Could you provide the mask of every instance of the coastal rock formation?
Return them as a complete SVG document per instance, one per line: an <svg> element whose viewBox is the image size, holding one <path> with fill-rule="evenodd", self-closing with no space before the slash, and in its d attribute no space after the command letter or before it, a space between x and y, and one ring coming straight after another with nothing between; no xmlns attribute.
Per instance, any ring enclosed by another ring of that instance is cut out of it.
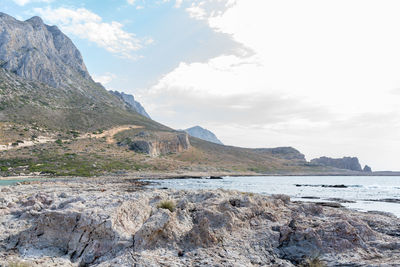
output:
<svg viewBox="0 0 400 267"><path fill-rule="evenodd" d="M189 149L191 145L187 133L177 132L173 133L151 133L144 131L138 133L133 136L126 138L123 141L118 143L121 146L128 146L130 150L140 153L148 154L152 157L156 157L161 155L165 155L173 153L177 153L185 151Z"/></svg>
<svg viewBox="0 0 400 267"><path fill-rule="evenodd" d="M16 74L21 77L31 80L39 81L55 87L68 86L72 85L79 86L80 80L92 80L87 70L80 53L69 38L65 35L55 26L49 26L44 24L41 18L35 17L25 21L19 21L12 17L4 13L0 13L0 67L8 70Z"/></svg>
<svg viewBox="0 0 400 267"><path fill-rule="evenodd" d="M276 148L265 148L255 149L257 152L270 154L275 157L284 159L289 160L306 161L304 154L300 153L297 149L290 147L278 147Z"/></svg>
<svg viewBox="0 0 400 267"><path fill-rule="evenodd" d="M189 128L183 131L187 132L190 136L191 136L207 141L218 144L223 145L223 143L217 138L215 134L210 131L199 126L197 126Z"/></svg>
<svg viewBox="0 0 400 267"><path fill-rule="evenodd" d="M140 114L148 118L150 118L149 114L145 111L144 107L138 102L135 100L134 96L129 94L125 94L124 92L112 91L109 92L118 97L125 102L128 106L130 108Z"/></svg>
<svg viewBox="0 0 400 267"><path fill-rule="evenodd" d="M361 165L360 164L358 158L354 157L333 158L325 157L321 157L316 159L311 160L311 163L319 165L327 166L336 168L340 169L344 169L354 171L362 171Z"/></svg>
<svg viewBox="0 0 400 267"><path fill-rule="evenodd" d="M297 266L311 260L324 263L330 266L369 266L386 265L391 266L400 264L400 238L398 234L400 226L396 217L384 214L355 212L341 208L326 207L312 203L294 203L285 195L266 196L223 190L178 191L172 190L141 190L134 181L94 179L89 180L60 180L6 187L7 191L0 192L0 209L3 214L0 218L0 265L5 266L11 262L25 262L32 265L49 266L214 266Z"/></svg>
<svg viewBox="0 0 400 267"><path fill-rule="evenodd" d="M368 173L372 172L372 170L370 166L366 165L365 166L363 169L363 172L370 172Z"/></svg>

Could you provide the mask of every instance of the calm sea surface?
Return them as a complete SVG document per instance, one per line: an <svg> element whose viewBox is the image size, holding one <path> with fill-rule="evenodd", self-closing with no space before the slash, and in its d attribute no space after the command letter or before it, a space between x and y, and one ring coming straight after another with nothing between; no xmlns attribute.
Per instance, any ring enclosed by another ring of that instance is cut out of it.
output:
<svg viewBox="0 0 400 267"><path fill-rule="evenodd" d="M178 179L156 180L146 180L153 183L149 187L180 189L226 189L257 193L268 195L275 194L285 194L290 196L292 200L309 201L336 201L349 208L361 211L381 211L393 213L400 218L400 177L354 176L282 176L276 177L265 176L261 177L224 177L220 180L208 179Z"/></svg>

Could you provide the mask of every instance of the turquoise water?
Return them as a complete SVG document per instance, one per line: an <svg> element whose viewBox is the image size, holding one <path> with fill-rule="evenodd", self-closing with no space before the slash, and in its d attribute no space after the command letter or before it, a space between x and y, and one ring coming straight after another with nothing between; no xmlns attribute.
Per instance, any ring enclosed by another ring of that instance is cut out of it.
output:
<svg viewBox="0 0 400 267"><path fill-rule="evenodd" d="M400 217L400 177L376 176L271 176L249 177L225 177L221 180L205 179L179 179L157 180L147 180L148 182L157 182L149 187L163 188L184 189L226 189L257 193L268 195L277 194L285 194L290 196L292 200L309 201L323 201L325 202L342 200L341 204L346 207L362 211L378 211L389 212Z"/></svg>
<svg viewBox="0 0 400 267"><path fill-rule="evenodd" d="M32 179L12 179L10 180L0 180L0 186L4 186L16 184L16 183L25 181L30 180Z"/></svg>

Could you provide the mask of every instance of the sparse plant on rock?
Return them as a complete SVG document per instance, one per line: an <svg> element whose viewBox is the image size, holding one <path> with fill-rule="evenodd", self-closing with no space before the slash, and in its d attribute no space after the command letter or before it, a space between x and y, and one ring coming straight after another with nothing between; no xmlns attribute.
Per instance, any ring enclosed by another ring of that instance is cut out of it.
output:
<svg viewBox="0 0 400 267"><path fill-rule="evenodd" d="M174 211L175 207L176 206L174 201L170 200L164 200L159 203L157 207L159 208L166 209L167 209L172 212Z"/></svg>

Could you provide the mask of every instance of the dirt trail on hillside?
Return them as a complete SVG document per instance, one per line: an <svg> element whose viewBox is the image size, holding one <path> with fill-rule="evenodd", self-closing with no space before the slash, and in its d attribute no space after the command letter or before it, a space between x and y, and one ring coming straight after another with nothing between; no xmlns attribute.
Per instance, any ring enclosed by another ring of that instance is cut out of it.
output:
<svg viewBox="0 0 400 267"><path fill-rule="evenodd" d="M99 134L87 133L77 137L77 139L96 138L101 138L106 137L106 141L109 145L115 142L114 136L120 132L131 129L136 129L143 128L143 126L131 125L123 125L125 126L120 126L112 128L103 132ZM14 146L11 143L7 145L0 145L0 151L6 151L19 148L25 147L29 147L34 146L39 144L43 144L56 141L56 139L48 137L39 136L35 141L29 140L21 140L24 142ZM67 140L61 140L64 141L69 141Z"/></svg>
<svg viewBox="0 0 400 267"><path fill-rule="evenodd" d="M101 138L106 137L106 140L108 144L111 144L115 142L114 136L120 132L131 129L138 129L143 128L143 126L131 125L127 125L123 126L119 126L105 131L100 134L89 134L88 137L97 138Z"/></svg>
<svg viewBox="0 0 400 267"><path fill-rule="evenodd" d="M24 147L28 147L36 145L45 143L57 141L56 140L48 137L40 136L34 141L30 140L21 140L24 142L17 145L13 146L11 142L7 145L0 145L0 151L5 151Z"/></svg>

